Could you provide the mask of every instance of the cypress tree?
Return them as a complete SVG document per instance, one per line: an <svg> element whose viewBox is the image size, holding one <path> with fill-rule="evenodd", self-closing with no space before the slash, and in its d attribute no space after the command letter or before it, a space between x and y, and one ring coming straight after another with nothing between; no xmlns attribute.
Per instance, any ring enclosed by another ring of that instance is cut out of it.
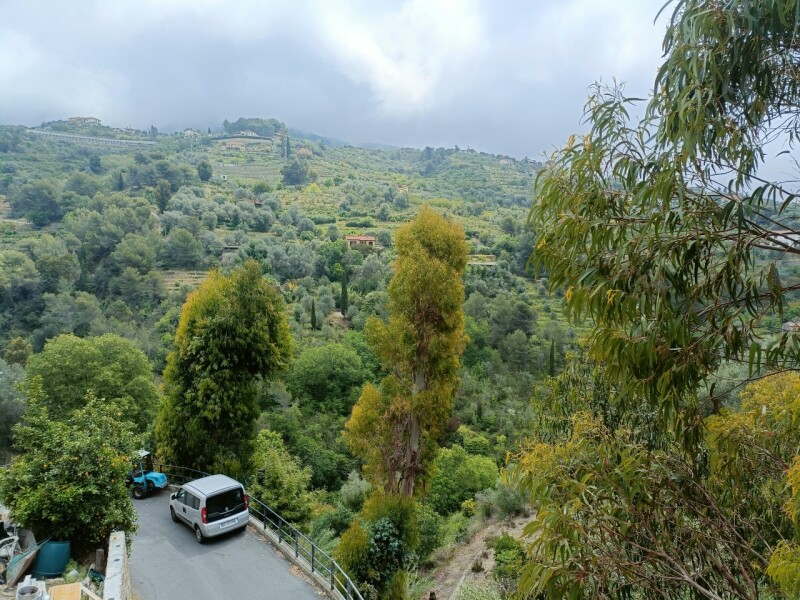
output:
<svg viewBox="0 0 800 600"><path fill-rule="evenodd" d="M550 356L549 367L549 373L550 377L555 377L555 351L554 340L551 340Z"/></svg>
<svg viewBox="0 0 800 600"><path fill-rule="evenodd" d="M317 328L317 320L315 306L315 300L312 299L311 314L311 326L312 330L316 330Z"/></svg>
<svg viewBox="0 0 800 600"><path fill-rule="evenodd" d="M341 285L341 289L340 308L343 316L346 316L346 313L349 306L348 294L347 283L348 283L346 269L343 269L342 274Z"/></svg>

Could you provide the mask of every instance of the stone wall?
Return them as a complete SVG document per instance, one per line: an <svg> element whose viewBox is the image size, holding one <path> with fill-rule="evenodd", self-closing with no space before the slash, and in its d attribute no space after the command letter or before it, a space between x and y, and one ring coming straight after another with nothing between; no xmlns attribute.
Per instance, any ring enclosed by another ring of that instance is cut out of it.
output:
<svg viewBox="0 0 800 600"><path fill-rule="evenodd" d="M111 534L109 541L109 547L103 592L103 600L133 600L127 556L125 533L121 531L116 531Z"/></svg>

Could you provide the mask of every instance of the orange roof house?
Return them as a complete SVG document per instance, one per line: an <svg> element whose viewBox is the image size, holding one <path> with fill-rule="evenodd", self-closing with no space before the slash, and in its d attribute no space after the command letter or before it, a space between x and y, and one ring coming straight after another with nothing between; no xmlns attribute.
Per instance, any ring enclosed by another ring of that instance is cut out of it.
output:
<svg viewBox="0 0 800 600"><path fill-rule="evenodd" d="M345 235L345 241L347 241L350 247L366 245L365 246L379 247L374 236L364 235Z"/></svg>

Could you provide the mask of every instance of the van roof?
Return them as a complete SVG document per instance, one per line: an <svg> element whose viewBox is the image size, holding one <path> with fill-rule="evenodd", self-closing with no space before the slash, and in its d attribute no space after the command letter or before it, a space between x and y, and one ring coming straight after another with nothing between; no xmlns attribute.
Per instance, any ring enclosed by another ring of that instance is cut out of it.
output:
<svg viewBox="0 0 800 600"><path fill-rule="evenodd" d="M203 495L235 487L244 487L239 482L227 476L218 474L201 478L188 483L183 487L192 487Z"/></svg>

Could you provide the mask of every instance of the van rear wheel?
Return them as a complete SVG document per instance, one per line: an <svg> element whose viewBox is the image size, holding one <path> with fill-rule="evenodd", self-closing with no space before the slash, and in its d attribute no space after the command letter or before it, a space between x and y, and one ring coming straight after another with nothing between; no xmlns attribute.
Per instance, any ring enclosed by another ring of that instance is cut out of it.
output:
<svg viewBox="0 0 800 600"><path fill-rule="evenodd" d="M196 525L194 529L195 535L196 540L202 545L205 541L205 537L199 527L199 526Z"/></svg>

